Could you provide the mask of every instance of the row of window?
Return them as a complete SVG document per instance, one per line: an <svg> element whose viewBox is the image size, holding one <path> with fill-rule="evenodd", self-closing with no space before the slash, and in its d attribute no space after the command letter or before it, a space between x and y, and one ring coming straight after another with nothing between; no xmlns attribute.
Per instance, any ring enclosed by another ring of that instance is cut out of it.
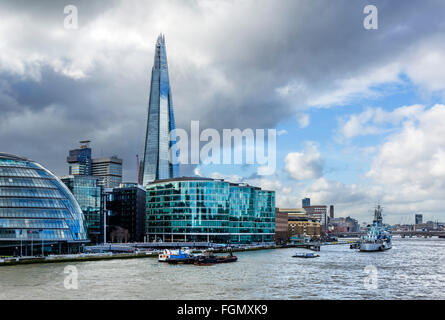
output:
<svg viewBox="0 0 445 320"><path fill-rule="evenodd" d="M5 240L11 240L19 241L21 240L26 241L35 240L33 241L44 240L62 240L60 241L69 240L74 240L69 230L34 230L12 229L0 229L0 239Z"/></svg>
<svg viewBox="0 0 445 320"><path fill-rule="evenodd" d="M0 219L0 228L24 228L35 229L39 228L54 229L67 229L68 227L66 223L62 220L37 219Z"/></svg>
<svg viewBox="0 0 445 320"><path fill-rule="evenodd" d="M10 188L0 187L0 196L11 197L26 197L49 198L60 198L58 199L65 198L58 189L52 189L30 188Z"/></svg>
<svg viewBox="0 0 445 320"><path fill-rule="evenodd" d="M64 202L62 200L52 199L42 199L34 198L36 199L26 198L0 198L0 207L10 207L15 208L13 207L44 208L61 208L59 209L65 208Z"/></svg>
<svg viewBox="0 0 445 320"><path fill-rule="evenodd" d="M268 229L246 228L199 228L194 227L190 228L182 227L184 228L165 228L153 227L152 229L150 226L147 230L147 234L158 234L181 233L185 234L190 233L204 233L202 234L211 233L251 233L249 234L258 233L268 233L272 234L275 232L273 228Z"/></svg>
<svg viewBox="0 0 445 320"><path fill-rule="evenodd" d="M55 186L52 180L39 178L28 178L8 177L0 177L0 187L39 187L54 188Z"/></svg>
<svg viewBox="0 0 445 320"><path fill-rule="evenodd" d="M177 214L173 214L154 212L152 212L147 215L148 220L168 221L177 220L210 220L243 221L264 221L275 220L275 215L271 214L270 215L262 214L258 212L251 212L248 214L243 215L234 213L222 214L207 214L195 213Z"/></svg>
<svg viewBox="0 0 445 320"><path fill-rule="evenodd" d="M52 209L44 209L22 208L0 208L0 218L9 218L13 217L18 218L49 218L56 219L54 218L72 219L72 217L68 210Z"/></svg>
<svg viewBox="0 0 445 320"><path fill-rule="evenodd" d="M16 168L4 167L0 167L0 176L22 177L30 177L37 178L41 177L46 178L51 178L51 177L46 171L38 169L34 169Z"/></svg>
<svg viewBox="0 0 445 320"><path fill-rule="evenodd" d="M246 222L220 221L201 221L169 221L168 222L162 221L148 221L148 227L168 227L166 228L173 227L212 227L225 228L229 227L236 228L270 228L274 227L274 222Z"/></svg>
<svg viewBox="0 0 445 320"><path fill-rule="evenodd" d="M33 168L41 168L34 163L32 162L18 160L6 159L0 159L0 166L3 167L14 167Z"/></svg>

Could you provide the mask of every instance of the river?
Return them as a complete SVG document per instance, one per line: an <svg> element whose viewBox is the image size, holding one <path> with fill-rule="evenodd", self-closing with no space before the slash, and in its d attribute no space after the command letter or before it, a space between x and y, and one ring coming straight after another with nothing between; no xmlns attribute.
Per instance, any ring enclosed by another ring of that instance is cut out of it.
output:
<svg viewBox="0 0 445 320"><path fill-rule="evenodd" d="M393 249L384 252L364 253L349 249L347 245L322 247L319 258L311 259L303 259L290 257L300 249L288 249L266 250L236 253L239 259L236 263L207 266L181 265L170 265L158 262L154 258L70 263L41 264L0 267L0 299L215 299L428 299L445 299L445 239L429 238L431 239L418 238L409 239L393 238Z"/></svg>

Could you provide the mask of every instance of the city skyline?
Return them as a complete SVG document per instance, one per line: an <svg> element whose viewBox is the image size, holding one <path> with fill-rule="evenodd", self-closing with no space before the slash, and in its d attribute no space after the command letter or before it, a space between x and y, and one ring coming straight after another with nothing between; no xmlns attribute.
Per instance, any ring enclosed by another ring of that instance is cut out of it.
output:
<svg viewBox="0 0 445 320"><path fill-rule="evenodd" d="M189 166L182 175L199 175L256 185L277 191L277 207L296 207L306 195L316 204L334 204L338 215L369 221L372 209L379 200L385 206L384 219L390 223L412 223L414 213L422 213L425 220L443 220L444 160L445 141L442 123L445 119L443 69L444 26L440 24L443 5L429 0L420 8L411 0L398 7L389 1L374 1L379 13L379 29L367 31L363 26L365 0L356 2L339 1L327 7L325 2L315 1L310 4L292 1L235 4L229 1L214 2L200 1L186 5L179 1L166 1L160 4L138 1L89 2L72 0L79 12L79 27L75 30L64 29L64 5L50 2L30 3L18 1L0 5L7 18L2 21L0 33L4 41L0 58L0 150L36 160L60 176L66 173L66 151L75 147L77 141L84 139L93 140L93 151L105 155L117 154L125 161L124 181L136 181L136 154L141 155L146 124L148 76L154 54L153 45L159 32L166 34L169 43L170 81L174 89L177 127L188 130L191 120L200 120L202 128L277 128L277 173L270 177L257 176L253 166ZM19 31L23 36L18 39L11 30Z"/></svg>

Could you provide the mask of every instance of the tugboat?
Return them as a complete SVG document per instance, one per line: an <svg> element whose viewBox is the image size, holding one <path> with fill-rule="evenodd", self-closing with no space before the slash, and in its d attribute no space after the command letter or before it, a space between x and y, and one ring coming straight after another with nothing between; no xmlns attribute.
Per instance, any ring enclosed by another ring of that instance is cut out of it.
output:
<svg viewBox="0 0 445 320"><path fill-rule="evenodd" d="M237 261L237 257L233 255L231 251L230 254L226 256L217 256L212 253L208 252L204 253L206 254L197 257L194 262L195 265L210 265L222 263L226 263L235 262Z"/></svg>
<svg viewBox="0 0 445 320"><path fill-rule="evenodd" d="M296 258L313 258L320 257L320 255L313 253L297 253L291 257Z"/></svg>
<svg viewBox="0 0 445 320"><path fill-rule="evenodd" d="M367 235L363 236L354 246L351 246L351 249L358 249L363 252L369 252L389 250L392 246L391 241L392 237L391 233L389 229L383 226L382 220L382 207L379 205L375 208L373 224L368 226Z"/></svg>

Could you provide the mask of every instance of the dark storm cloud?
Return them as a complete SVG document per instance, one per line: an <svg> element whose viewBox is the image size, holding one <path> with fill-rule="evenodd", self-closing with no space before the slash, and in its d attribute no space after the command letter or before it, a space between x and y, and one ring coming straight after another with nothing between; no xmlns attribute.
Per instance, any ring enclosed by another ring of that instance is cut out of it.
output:
<svg viewBox="0 0 445 320"><path fill-rule="evenodd" d="M379 30L369 31L363 28L363 9L368 1L279 1L202 2L164 1L71 1L67 3L56 1L12 1L0 3L0 12L6 13L0 33L9 51L0 56L0 150L28 156L43 163L60 175L66 173L65 157L69 148L75 147L78 140L90 138L96 156L116 154L124 158L127 180L135 179L136 153L141 154L144 139L150 69L153 62L154 41L159 31L165 32L177 126L188 129L192 120L200 120L202 128L269 128L305 109L316 98L338 88L342 80L370 74L377 69L398 60L400 56L414 49L426 38L443 32L444 3L437 1L414 2L373 1L379 10ZM79 8L79 30L63 35L63 6L73 4ZM289 86L289 94L281 97L277 89ZM25 15L29 19L18 22L13 18ZM20 29L20 34L11 35L14 26Z"/></svg>

